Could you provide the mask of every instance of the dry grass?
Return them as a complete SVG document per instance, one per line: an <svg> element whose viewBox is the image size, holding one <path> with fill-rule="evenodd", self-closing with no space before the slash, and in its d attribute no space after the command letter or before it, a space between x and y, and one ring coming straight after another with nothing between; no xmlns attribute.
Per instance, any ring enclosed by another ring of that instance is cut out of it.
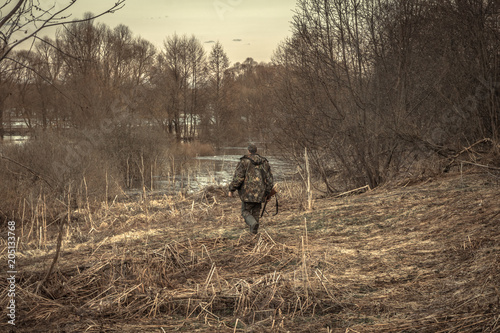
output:
<svg viewBox="0 0 500 333"><path fill-rule="evenodd" d="M313 212L302 211L300 202L281 199L281 212L277 217L265 216L259 235L253 236L247 232L239 215L239 200L228 198L221 189L211 188L190 197L174 197L150 198L147 203L119 203L93 213L91 228L86 213L73 213L71 227L66 230L60 258L51 276L41 285L55 253L54 234L45 250L21 241L18 255L17 308L17 331L32 332L172 332L500 332L500 235L499 178L492 175L472 174L427 180L410 185L378 189L349 197L316 199ZM2 292L2 317L5 313L6 292ZM7 288L4 278L0 283L3 289ZM5 259L5 243L2 252Z"/></svg>

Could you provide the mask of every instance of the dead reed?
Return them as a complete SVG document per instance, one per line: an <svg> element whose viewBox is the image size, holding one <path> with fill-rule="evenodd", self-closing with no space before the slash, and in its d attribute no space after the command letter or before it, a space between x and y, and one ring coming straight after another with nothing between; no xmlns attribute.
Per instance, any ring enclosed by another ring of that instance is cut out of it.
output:
<svg viewBox="0 0 500 333"><path fill-rule="evenodd" d="M312 211L300 211L296 202L283 201L280 216L265 216L259 236L248 234L239 215L239 201L226 197L224 189L213 187L191 196L149 198L147 212L142 202L116 203L92 214L94 230L79 215L85 212L73 212L71 229L65 236L59 259L50 276L37 291L37 282L44 280L56 250L53 237L46 237L47 249L27 246L19 250L18 313L18 331L32 331L43 323L47 331L88 331L156 332L171 331L216 332L492 332L500 330L500 240L498 199L500 190L498 178L480 173L430 180L405 187L377 189L361 194L328 199L316 199ZM1 301L5 305L7 294L2 292ZM7 282L1 279L0 285L5 291Z"/></svg>

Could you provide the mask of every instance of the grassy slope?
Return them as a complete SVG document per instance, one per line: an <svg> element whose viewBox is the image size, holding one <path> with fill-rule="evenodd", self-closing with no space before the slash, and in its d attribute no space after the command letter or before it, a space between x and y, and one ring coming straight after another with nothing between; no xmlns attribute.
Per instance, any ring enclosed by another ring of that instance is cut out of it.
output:
<svg viewBox="0 0 500 333"><path fill-rule="evenodd" d="M146 211L141 204L121 204L93 214L92 223L96 230L69 229L54 275L35 293L38 283L46 274L54 253L53 246L51 251L29 250L29 244L24 245L18 256L19 268L17 300L18 331L156 332L171 331L202 332L500 332L500 188L497 178L489 175L471 174L429 180L404 187L383 188L359 195L341 198L318 199L312 212L301 212L298 203L281 198L281 212L277 217L265 217L258 237L250 236L239 216L239 200L226 197L222 191L207 191L193 198L178 200L167 198L149 202ZM80 216L80 221L90 220L88 216ZM2 304L7 301L3 292Z"/></svg>

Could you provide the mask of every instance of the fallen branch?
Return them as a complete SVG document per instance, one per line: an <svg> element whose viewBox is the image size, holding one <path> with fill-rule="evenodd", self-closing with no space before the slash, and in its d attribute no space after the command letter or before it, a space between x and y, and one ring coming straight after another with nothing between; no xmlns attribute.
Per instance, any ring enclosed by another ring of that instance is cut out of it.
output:
<svg viewBox="0 0 500 333"><path fill-rule="evenodd" d="M54 188L47 180L38 173L32 169L27 166L23 165L23 164L12 159L3 155L4 154L0 153L0 158L4 159L25 169L39 179L43 181L52 189Z"/></svg>
<svg viewBox="0 0 500 333"><path fill-rule="evenodd" d="M59 257L62 244L62 240L64 228L65 221L64 220L66 216L64 215L58 219L59 221L59 231L57 241L57 245L55 254L51 265L47 273L42 281L40 281L38 285L35 293L37 294L40 287L41 286L46 282L52 273L56 263Z"/></svg>
<svg viewBox="0 0 500 333"><path fill-rule="evenodd" d="M362 193L366 191L366 190L370 191L371 189L369 185L365 185L365 186L358 188L345 192L338 194L338 195L334 197L337 198L349 195L355 193Z"/></svg>
<svg viewBox="0 0 500 333"><path fill-rule="evenodd" d="M480 164L473 162L458 159L462 154L467 153L473 153L477 155L481 155L479 153L472 150L472 148L473 148L478 145L484 143L490 143L494 148L495 144L492 139L488 138L484 138L474 143L468 147L465 148L456 154L450 157L450 161L446 167L444 169L445 171L449 170L454 163L463 163L494 170L500 170L500 168Z"/></svg>
<svg viewBox="0 0 500 333"><path fill-rule="evenodd" d="M485 138L476 142L468 147L464 148L464 149L454 156L453 155L453 159L455 159L459 157L462 154L466 152L470 152L471 149L476 146L482 143L488 142L489 143L493 145L494 144L492 140L489 138Z"/></svg>
<svg viewBox="0 0 500 333"><path fill-rule="evenodd" d="M468 161L462 160L458 160L458 162L466 164L474 165L475 166L489 169L494 170L500 171L500 168L498 167L491 166L487 165L484 165Z"/></svg>

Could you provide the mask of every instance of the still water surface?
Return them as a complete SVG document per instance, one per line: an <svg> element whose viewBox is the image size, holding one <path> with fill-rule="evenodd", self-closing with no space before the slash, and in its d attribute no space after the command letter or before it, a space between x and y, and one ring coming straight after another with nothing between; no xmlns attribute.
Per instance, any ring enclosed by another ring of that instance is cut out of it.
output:
<svg viewBox="0 0 500 333"><path fill-rule="evenodd" d="M191 193L199 191L208 186L219 186L226 187L231 181L237 164L245 152L245 148L230 147L222 150L220 154L212 156L195 157L189 167L178 174L168 179L156 179L154 186L155 192L169 193L181 191ZM270 163L275 182L279 182L290 177L294 172L294 166L287 162L275 157L262 154L262 156L266 157Z"/></svg>

